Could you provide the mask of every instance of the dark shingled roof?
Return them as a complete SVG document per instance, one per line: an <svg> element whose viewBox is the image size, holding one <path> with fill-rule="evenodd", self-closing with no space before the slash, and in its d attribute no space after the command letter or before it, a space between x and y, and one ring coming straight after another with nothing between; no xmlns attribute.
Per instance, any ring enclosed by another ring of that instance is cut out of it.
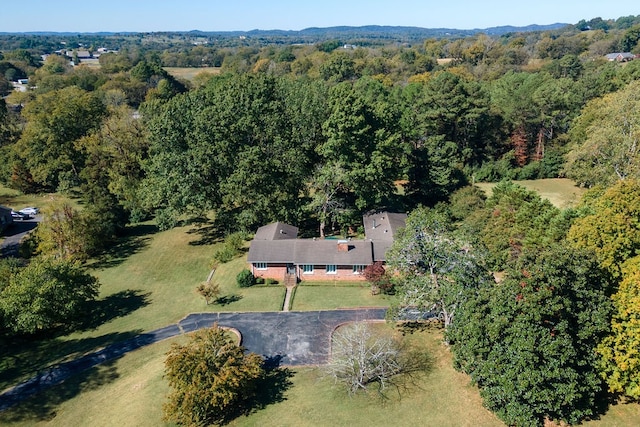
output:
<svg viewBox="0 0 640 427"><path fill-rule="evenodd" d="M369 265L373 263L373 251L371 242L359 240L355 241L341 242L337 240L325 240L298 239L294 240L268 241L253 240L251 244L248 255L248 262L289 263L299 264L338 265ZM338 248L339 243L345 245L348 250L342 252Z"/></svg>
<svg viewBox="0 0 640 427"><path fill-rule="evenodd" d="M298 229L297 227L284 223L280 222L276 222L261 227L258 229L254 237L254 240L267 240L271 241L275 240L294 239L297 237Z"/></svg>
<svg viewBox="0 0 640 427"><path fill-rule="evenodd" d="M405 227L406 223L407 214L401 213L378 212L363 216L363 221L366 239L377 241L393 241L399 228Z"/></svg>
<svg viewBox="0 0 640 427"><path fill-rule="evenodd" d="M289 263L294 262L295 254L295 244L298 239L289 239L285 240L253 240L250 245L248 256L248 262Z"/></svg>

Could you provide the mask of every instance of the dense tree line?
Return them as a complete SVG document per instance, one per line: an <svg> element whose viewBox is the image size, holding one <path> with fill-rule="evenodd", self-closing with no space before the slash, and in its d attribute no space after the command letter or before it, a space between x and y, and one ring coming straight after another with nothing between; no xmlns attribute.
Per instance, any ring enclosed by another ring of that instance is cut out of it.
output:
<svg viewBox="0 0 640 427"><path fill-rule="evenodd" d="M359 47L345 50L339 42L302 46L271 46L218 47L202 44L189 48L195 56L215 54L225 74L181 83L163 69L169 54L133 45L100 56L101 68L72 67L61 57L52 55L40 63L34 52L24 48L3 53L5 74L28 75L37 90L12 94L7 102L25 106L17 116L2 105L2 176L5 183L25 191L79 189L98 213L108 211L109 228L115 233L130 219L156 214L163 226L170 226L185 213L215 210L222 224L238 223L245 229L276 218L298 222L311 214L324 226L348 227L364 210L396 203L395 184L403 181L408 207L441 201L467 182L519 178L557 177L565 174L588 186L610 183L607 164L620 176L633 176L633 153L624 152L624 140L633 142L633 101L630 83L639 76L637 60L624 66L596 60L623 39L632 44L636 21L621 17L621 22L571 27L555 32L508 34L497 38L479 35L461 39L432 39L410 46ZM602 122L617 115L604 109L624 102L628 117L626 130ZM619 153L599 151L594 144L609 138L621 138L621 144L600 144L606 150L619 149ZM127 107L141 110L142 120L126 119L135 115ZM610 41L603 53L597 47ZM97 39L83 46L97 46Z"/></svg>

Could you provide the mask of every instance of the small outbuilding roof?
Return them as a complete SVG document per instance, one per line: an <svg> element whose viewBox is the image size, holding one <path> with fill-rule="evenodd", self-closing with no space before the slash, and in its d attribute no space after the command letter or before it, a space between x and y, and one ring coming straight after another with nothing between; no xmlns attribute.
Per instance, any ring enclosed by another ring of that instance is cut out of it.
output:
<svg viewBox="0 0 640 427"><path fill-rule="evenodd" d="M377 212L363 216L363 221L366 239L374 241L393 241L398 230L406 225L407 214L403 213Z"/></svg>
<svg viewBox="0 0 640 427"><path fill-rule="evenodd" d="M633 53L627 52L613 52L615 53L610 53L606 55L605 55L607 59L611 61L616 60L626 60L635 59L635 55Z"/></svg>

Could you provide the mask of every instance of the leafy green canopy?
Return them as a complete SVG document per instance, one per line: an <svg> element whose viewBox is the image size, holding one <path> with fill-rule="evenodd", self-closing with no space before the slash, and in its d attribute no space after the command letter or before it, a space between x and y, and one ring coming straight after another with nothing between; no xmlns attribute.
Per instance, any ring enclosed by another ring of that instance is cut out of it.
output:
<svg viewBox="0 0 640 427"><path fill-rule="evenodd" d="M620 181L599 196L591 197L585 197L583 207L584 216L575 220L568 233L567 238L573 245L579 248L585 248L594 252L601 266L607 270L616 277L620 277L622 264L627 260L640 254L640 182L632 179Z"/></svg>
<svg viewBox="0 0 640 427"><path fill-rule="evenodd" d="M640 136L640 81L634 81L619 91L591 101L584 108L572 125L569 135L572 142L572 148L568 155L567 176L575 180L581 185L589 187L597 185L609 186L621 179L640 179L640 154L638 143Z"/></svg>
<svg viewBox="0 0 640 427"><path fill-rule="evenodd" d="M28 104L22 113L27 123L15 150L37 185L44 189L55 190L62 186L66 189L79 182L79 173L84 166L85 157L75 144L81 138L100 126L102 119L106 113L106 108L98 96L94 93L87 92L74 86L42 94Z"/></svg>
<svg viewBox="0 0 640 427"><path fill-rule="evenodd" d="M99 282L96 278L86 273L78 263L72 261L38 257L22 268L2 269L0 280L0 318L4 323L3 327L16 334L31 334L61 326L68 326L81 320L87 309L87 303L94 300L98 295Z"/></svg>
<svg viewBox="0 0 640 427"><path fill-rule="evenodd" d="M516 260L525 248L544 247L552 243L563 240L570 223L573 212L569 211L562 212L556 208L547 200L542 198L535 192L508 181L503 181L494 187L492 195L487 199L483 208L467 216L461 227L472 235L487 251L487 262L493 269L500 270L506 268L508 264Z"/></svg>
<svg viewBox="0 0 640 427"><path fill-rule="evenodd" d="M607 382L610 392L623 394L627 397L633 399L640 399L640 257L635 257L628 261L623 267L623 277L618 290L612 297L615 309L611 324L611 332L599 345L597 350L601 357L600 364L602 376Z"/></svg>
<svg viewBox="0 0 640 427"><path fill-rule="evenodd" d="M605 291L607 287L606 276L588 254L552 244L547 250L525 251L514 268L510 268L503 282L483 287L473 298L468 298L461 307L452 328L447 330L447 336L452 344L456 367L469 375L479 387L486 406L493 411L507 424L521 426L542 425L546 419L560 420L573 424L594 414L597 396L603 391L595 348L608 330L611 305Z"/></svg>
<svg viewBox="0 0 640 427"><path fill-rule="evenodd" d="M389 267L395 274L398 285L396 289L398 296L398 303L394 310L397 317L402 319L413 310L428 311L443 318L445 326L449 326L454 320L460 305L468 294L490 278L489 274L482 266L473 249L455 237L450 227L450 218L439 211L419 207L408 216L406 227L399 232L386 256Z"/></svg>
<svg viewBox="0 0 640 427"><path fill-rule="evenodd" d="M301 86L287 85L280 80L265 76L225 75L211 80L207 87L174 98L156 111L149 111L150 159L144 166L148 177L142 186L148 205L157 209L158 220L161 227L171 227L183 213L200 213L216 208L219 220L233 228L246 229L275 220L296 222L303 202L301 198L307 172L313 159L313 148L319 135L312 133L320 127L309 123L306 131L297 132L301 127L288 108L314 107L313 99L321 95L318 87L312 84ZM318 119L324 116L322 110L307 111Z"/></svg>

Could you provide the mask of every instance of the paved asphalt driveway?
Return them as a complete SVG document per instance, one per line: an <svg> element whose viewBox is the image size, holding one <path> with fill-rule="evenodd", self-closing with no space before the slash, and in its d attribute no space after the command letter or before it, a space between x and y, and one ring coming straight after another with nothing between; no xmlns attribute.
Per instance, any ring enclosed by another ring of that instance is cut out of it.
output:
<svg viewBox="0 0 640 427"><path fill-rule="evenodd" d="M18 255L19 244L24 236L35 228L41 219L40 215L28 220L14 221L3 233L4 239L0 244L0 256L5 257L17 257Z"/></svg>
<svg viewBox="0 0 640 427"><path fill-rule="evenodd" d="M296 312L261 312L192 314L175 324L108 346L101 350L87 355L81 358L52 367L32 378L0 394L0 411L7 409L32 395L49 387L60 383L72 375L100 364L120 357L128 352L186 332L190 332L215 324L237 329L242 334L242 344L247 350L261 355L271 364L292 366L325 364L329 354L329 342L332 331L338 326L347 322L367 320L384 320L386 309L380 308L322 311Z"/></svg>
<svg viewBox="0 0 640 427"><path fill-rule="evenodd" d="M239 330L242 336L242 344L250 351L261 355L266 358L278 359L282 365L317 365L326 363L329 353L329 342L331 334L338 325L348 322L363 320L384 320L385 308L373 308L371 309L359 309L303 312L226 313L193 314L179 322L179 326L186 332L209 326L216 322L221 326L227 326Z"/></svg>

